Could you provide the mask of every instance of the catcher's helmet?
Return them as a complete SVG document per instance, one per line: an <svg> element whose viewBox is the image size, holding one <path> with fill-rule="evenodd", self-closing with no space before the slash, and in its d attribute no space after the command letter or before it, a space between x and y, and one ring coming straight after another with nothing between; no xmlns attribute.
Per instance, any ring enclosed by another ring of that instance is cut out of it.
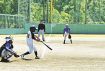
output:
<svg viewBox="0 0 105 71"><path fill-rule="evenodd" d="M7 42L13 39L10 37L5 37L5 38Z"/></svg>

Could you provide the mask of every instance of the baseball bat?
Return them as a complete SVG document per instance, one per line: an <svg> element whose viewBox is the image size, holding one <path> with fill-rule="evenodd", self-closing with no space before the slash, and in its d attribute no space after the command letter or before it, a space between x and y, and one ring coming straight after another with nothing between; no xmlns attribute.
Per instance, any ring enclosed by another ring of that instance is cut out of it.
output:
<svg viewBox="0 0 105 71"><path fill-rule="evenodd" d="M41 41L48 49L52 50L52 48L47 45L47 44L42 41Z"/></svg>

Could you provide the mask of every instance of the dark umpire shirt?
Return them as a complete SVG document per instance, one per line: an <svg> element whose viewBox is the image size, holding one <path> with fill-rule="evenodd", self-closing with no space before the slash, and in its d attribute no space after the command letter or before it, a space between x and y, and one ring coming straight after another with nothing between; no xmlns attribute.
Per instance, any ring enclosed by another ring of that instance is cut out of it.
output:
<svg viewBox="0 0 105 71"><path fill-rule="evenodd" d="M45 33L45 24L39 24L38 27L38 33L39 31L40 30L44 30Z"/></svg>

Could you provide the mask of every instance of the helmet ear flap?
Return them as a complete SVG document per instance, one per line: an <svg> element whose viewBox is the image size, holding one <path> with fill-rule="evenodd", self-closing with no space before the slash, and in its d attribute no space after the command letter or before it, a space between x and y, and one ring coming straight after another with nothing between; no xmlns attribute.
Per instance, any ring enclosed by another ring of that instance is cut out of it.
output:
<svg viewBox="0 0 105 71"><path fill-rule="evenodd" d="M34 27L30 27L30 30L31 32L35 32L36 28Z"/></svg>

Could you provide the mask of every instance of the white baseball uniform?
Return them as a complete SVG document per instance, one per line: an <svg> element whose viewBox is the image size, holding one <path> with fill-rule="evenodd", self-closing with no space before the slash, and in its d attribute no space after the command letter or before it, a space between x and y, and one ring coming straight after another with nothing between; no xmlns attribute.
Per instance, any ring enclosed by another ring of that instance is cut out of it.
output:
<svg viewBox="0 0 105 71"><path fill-rule="evenodd" d="M29 53L32 53L33 51L37 51L34 45L33 46L33 41L32 36L30 31L28 31L29 38L28 36L27 39L27 44L29 48Z"/></svg>

